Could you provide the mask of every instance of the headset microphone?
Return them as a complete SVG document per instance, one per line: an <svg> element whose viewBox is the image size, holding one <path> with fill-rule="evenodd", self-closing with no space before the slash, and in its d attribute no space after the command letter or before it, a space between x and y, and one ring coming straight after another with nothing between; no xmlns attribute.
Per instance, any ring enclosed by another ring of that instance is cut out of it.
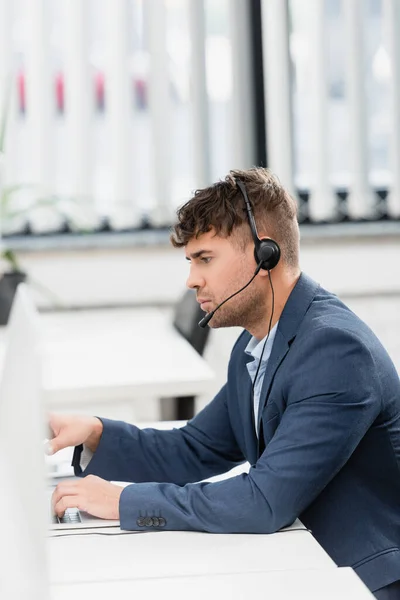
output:
<svg viewBox="0 0 400 600"><path fill-rule="evenodd" d="M255 272L247 284L237 291L235 292L223 301L212 311L206 315L199 321L198 325L203 328L205 328L213 317L216 311L224 304L229 300L235 296L240 293L250 285L259 272L262 267L261 261L257 267Z"/></svg>

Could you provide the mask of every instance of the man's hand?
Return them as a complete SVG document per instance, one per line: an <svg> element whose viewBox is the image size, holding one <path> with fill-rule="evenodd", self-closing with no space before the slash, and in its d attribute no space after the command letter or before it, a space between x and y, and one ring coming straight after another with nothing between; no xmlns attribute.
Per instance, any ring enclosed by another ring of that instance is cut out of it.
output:
<svg viewBox="0 0 400 600"><path fill-rule="evenodd" d="M64 448L84 444L93 452L97 449L103 430L103 425L99 418L93 417L60 415L51 413L49 416L49 428L53 436L48 445L47 450L47 454L52 454Z"/></svg>
<svg viewBox="0 0 400 600"><path fill-rule="evenodd" d="M99 518L106 519L119 519L119 501L123 488L119 486L112 484L94 475L90 475L77 481L73 480L59 483L53 492L52 501L52 507L55 514L60 517L64 515L66 508L77 508Z"/></svg>

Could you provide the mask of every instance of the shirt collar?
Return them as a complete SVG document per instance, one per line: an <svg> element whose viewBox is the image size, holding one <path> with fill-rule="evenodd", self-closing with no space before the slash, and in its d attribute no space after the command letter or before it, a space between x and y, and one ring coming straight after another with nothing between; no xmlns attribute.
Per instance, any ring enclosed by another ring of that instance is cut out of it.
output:
<svg viewBox="0 0 400 600"><path fill-rule="evenodd" d="M261 340L259 340L253 336L248 343L245 349L245 353L251 356L256 360L259 360L262 354L263 354L262 362L268 360L272 347L275 337L278 325L278 321L271 330L266 345L264 352L263 351L264 344L267 338L268 334Z"/></svg>

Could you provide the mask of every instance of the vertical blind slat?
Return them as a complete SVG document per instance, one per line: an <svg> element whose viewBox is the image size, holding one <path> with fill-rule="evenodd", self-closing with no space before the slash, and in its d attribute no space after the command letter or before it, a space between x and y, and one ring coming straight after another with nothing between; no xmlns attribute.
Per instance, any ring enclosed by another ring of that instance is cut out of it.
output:
<svg viewBox="0 0 400 600"><path fill-rule="evenodd" d="M26 19L29 29L28 47L29 51L26 55L26 84L27 106L27 121L29 133L29 140L31 163L31 173L32 181L44 185L48 190L52 188L54 171L52 157L54 156L53 147L52 123L54 112L52 101L54 97L50 69L50 50L49 46L50 32L48 13L45 0L30 0L25 3Z"/></svg>
<svg viewBox="0 0 400 600"><path fill-rule="evenodd" d="M110 220L114 229L121 229L137 225L141 217L135 209L132 170L134 166L131 149L133 112L132 95L133 83L129 61L129 16L127 0L115 0L107 3L108 43L108 59L106 63L106 87L107 109L111 157L111 169L113 181L113 194L110 215Z"/></svg>
<svg viewBox="0 0 400 600"><path fill-rule="evenodd" d="M363 0L346 0L343 4L346 34L346 91L348 102L350 130L350 170L351 178L347 203L348 215L352 218L371 218L374 214L374 197L369 183L368 138L367 134L368 128L366 109L366 97L364 79Z"/></svg>
<svg viewBox="0 0 400 600"><path fill-rule="evenodd" d="M155 207L151 213L152 222L155 226L169 224L173 218L172 199L172 172L171 147L173 143L171 122L172 114L169 88L170 84L167 48L167 19L165 3L158 0L145 0L144 5L144 16L147 24L148 40L150 55L149 82L149 104L151 120L152 151L153 159L152 164L153 168L150 174L154 191L155 201Z"/></svg>
<svg viewBox="0 0 400 600"><path fill-rule="evenodd" d="M34 201L39 197L49 197L56 192L55 123L55 87L54 74L51 67L52 50L50 45L52 26L49 4L46 0L30 0L24 3L24 13L28 30L28 51L26 55L26 84L27 126L29 154L28 171L30 177L28 181L36 184L40 187L34 194ZM35 210L28 215L29 224L35 233L39 233L57 230L63 222L63 216L56 210L49 209Z"/></svg>
<svg viewBox="0 0 400 600"><path fill-rule="evenodd" d="M293 145L292 106L290 72L288 0L262 0L262 24L265 98L266 116L268 166L277 174L282 182L293 196L296 196L293 175Z"/></svg>
<svg viewBox="0 0 400 600"><path fill-rule="evenodd" d="M193 128L194 160L194 165L195 183L196 187L203 187L211 184L210 163L210 136L209 113L206 74L206 57L205 46L206 42L205 11L204 0L191 0L188 6L189 14L189 21L191 45L191 60L190 64L191 72L192 118Z"/></svg>
<svg viewBox="0 0 400 600"><path fill-rule="evenodd" d="M254 117L252 63L250 36L250 7L247 0L233 0L228 3L230 28L230 36L232 52L232 65L233 85L230 106L230 120L229 131L231 136L229 161L233 168L248 168L254 165L255 155Z"/></svg>
<svg viewBox="0 0 400 600"><path fill-rule="evenodd" d="M0 118L3 113L3 109L7 96L7 87L10 83L11 71L11 9L9 0L0 0Z"/></svg>
<svg viewBox="0 0 400 600"><path fill-rule="evenodd" d="M319 221L335 219L336 215L336 198L329 181L329 149L328 106L327 89L328 85L327 76L328 72L327 65L325 14L324 8L325 4L324 0L312 0L313 30L314 31L312 52L313 68L313 75L310 84L312 91L312 104L314 119L310 125L313 136L314 144L313 174L308 204L309 216L313 221Z"/></svg>
<svg viewBox="0 0 400 600"><path fill-rule="evenodd" d="M0 0L0 120L4 113L5 105L7 101L7 86L9 86L11 82L11 54L10 50L11 46L10 23L10 4L8 0ZM5 182L5 157L0 153L0 198L2 194ZM1 240L2 227L2 223L0 218L0 238ZM0 128L2 125L0 122ZM0 135L3 133L0 131Z"/></svg>
<svg viewBox="0 0 400 600"><path fill-rule="evenodd" d="M93 161L92 144L93 92L91 74L88 61L89 47L89 23L88 4L79 0L67 0L65 4L67 29L65 53L65 83L66 105L65 117L66 122L68 151L68 171L71 176L69 193L87 207L94 213L95 209L93 194Z"/></svg>
<svg viewBox="0 0 400 600"><path fill-rule="evenodd" d="M0 0L0 115L4 115L5 124L4 139L4 155L1 179L6 186L24 182L24 170L21 165L21 140L23 136L23 126L18 110L18 80L17 55L12 35L15 22L15 7L7 0Z"/></svg>

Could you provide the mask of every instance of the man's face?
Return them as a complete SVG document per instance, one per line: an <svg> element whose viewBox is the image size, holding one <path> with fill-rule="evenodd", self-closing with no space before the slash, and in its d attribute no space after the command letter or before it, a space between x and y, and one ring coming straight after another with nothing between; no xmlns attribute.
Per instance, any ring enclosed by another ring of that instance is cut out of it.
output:
<svg viewBox="0 0 400 600"><path fill-rule="evenodd" d="M211 231L190 240L185 249L187 258L190 262L190 272L187 282L188 287L196 290L197 298L201 304L201 308L207 313L211 312L220 303L242 287L250 280L256 268L253 245L249 244L244 251L230 239L217 236ZM245 327L265 309L265 299L256 278L248 288L230 300L217 311L209 323L212 328L236 326L241 326Z"/></svg>

